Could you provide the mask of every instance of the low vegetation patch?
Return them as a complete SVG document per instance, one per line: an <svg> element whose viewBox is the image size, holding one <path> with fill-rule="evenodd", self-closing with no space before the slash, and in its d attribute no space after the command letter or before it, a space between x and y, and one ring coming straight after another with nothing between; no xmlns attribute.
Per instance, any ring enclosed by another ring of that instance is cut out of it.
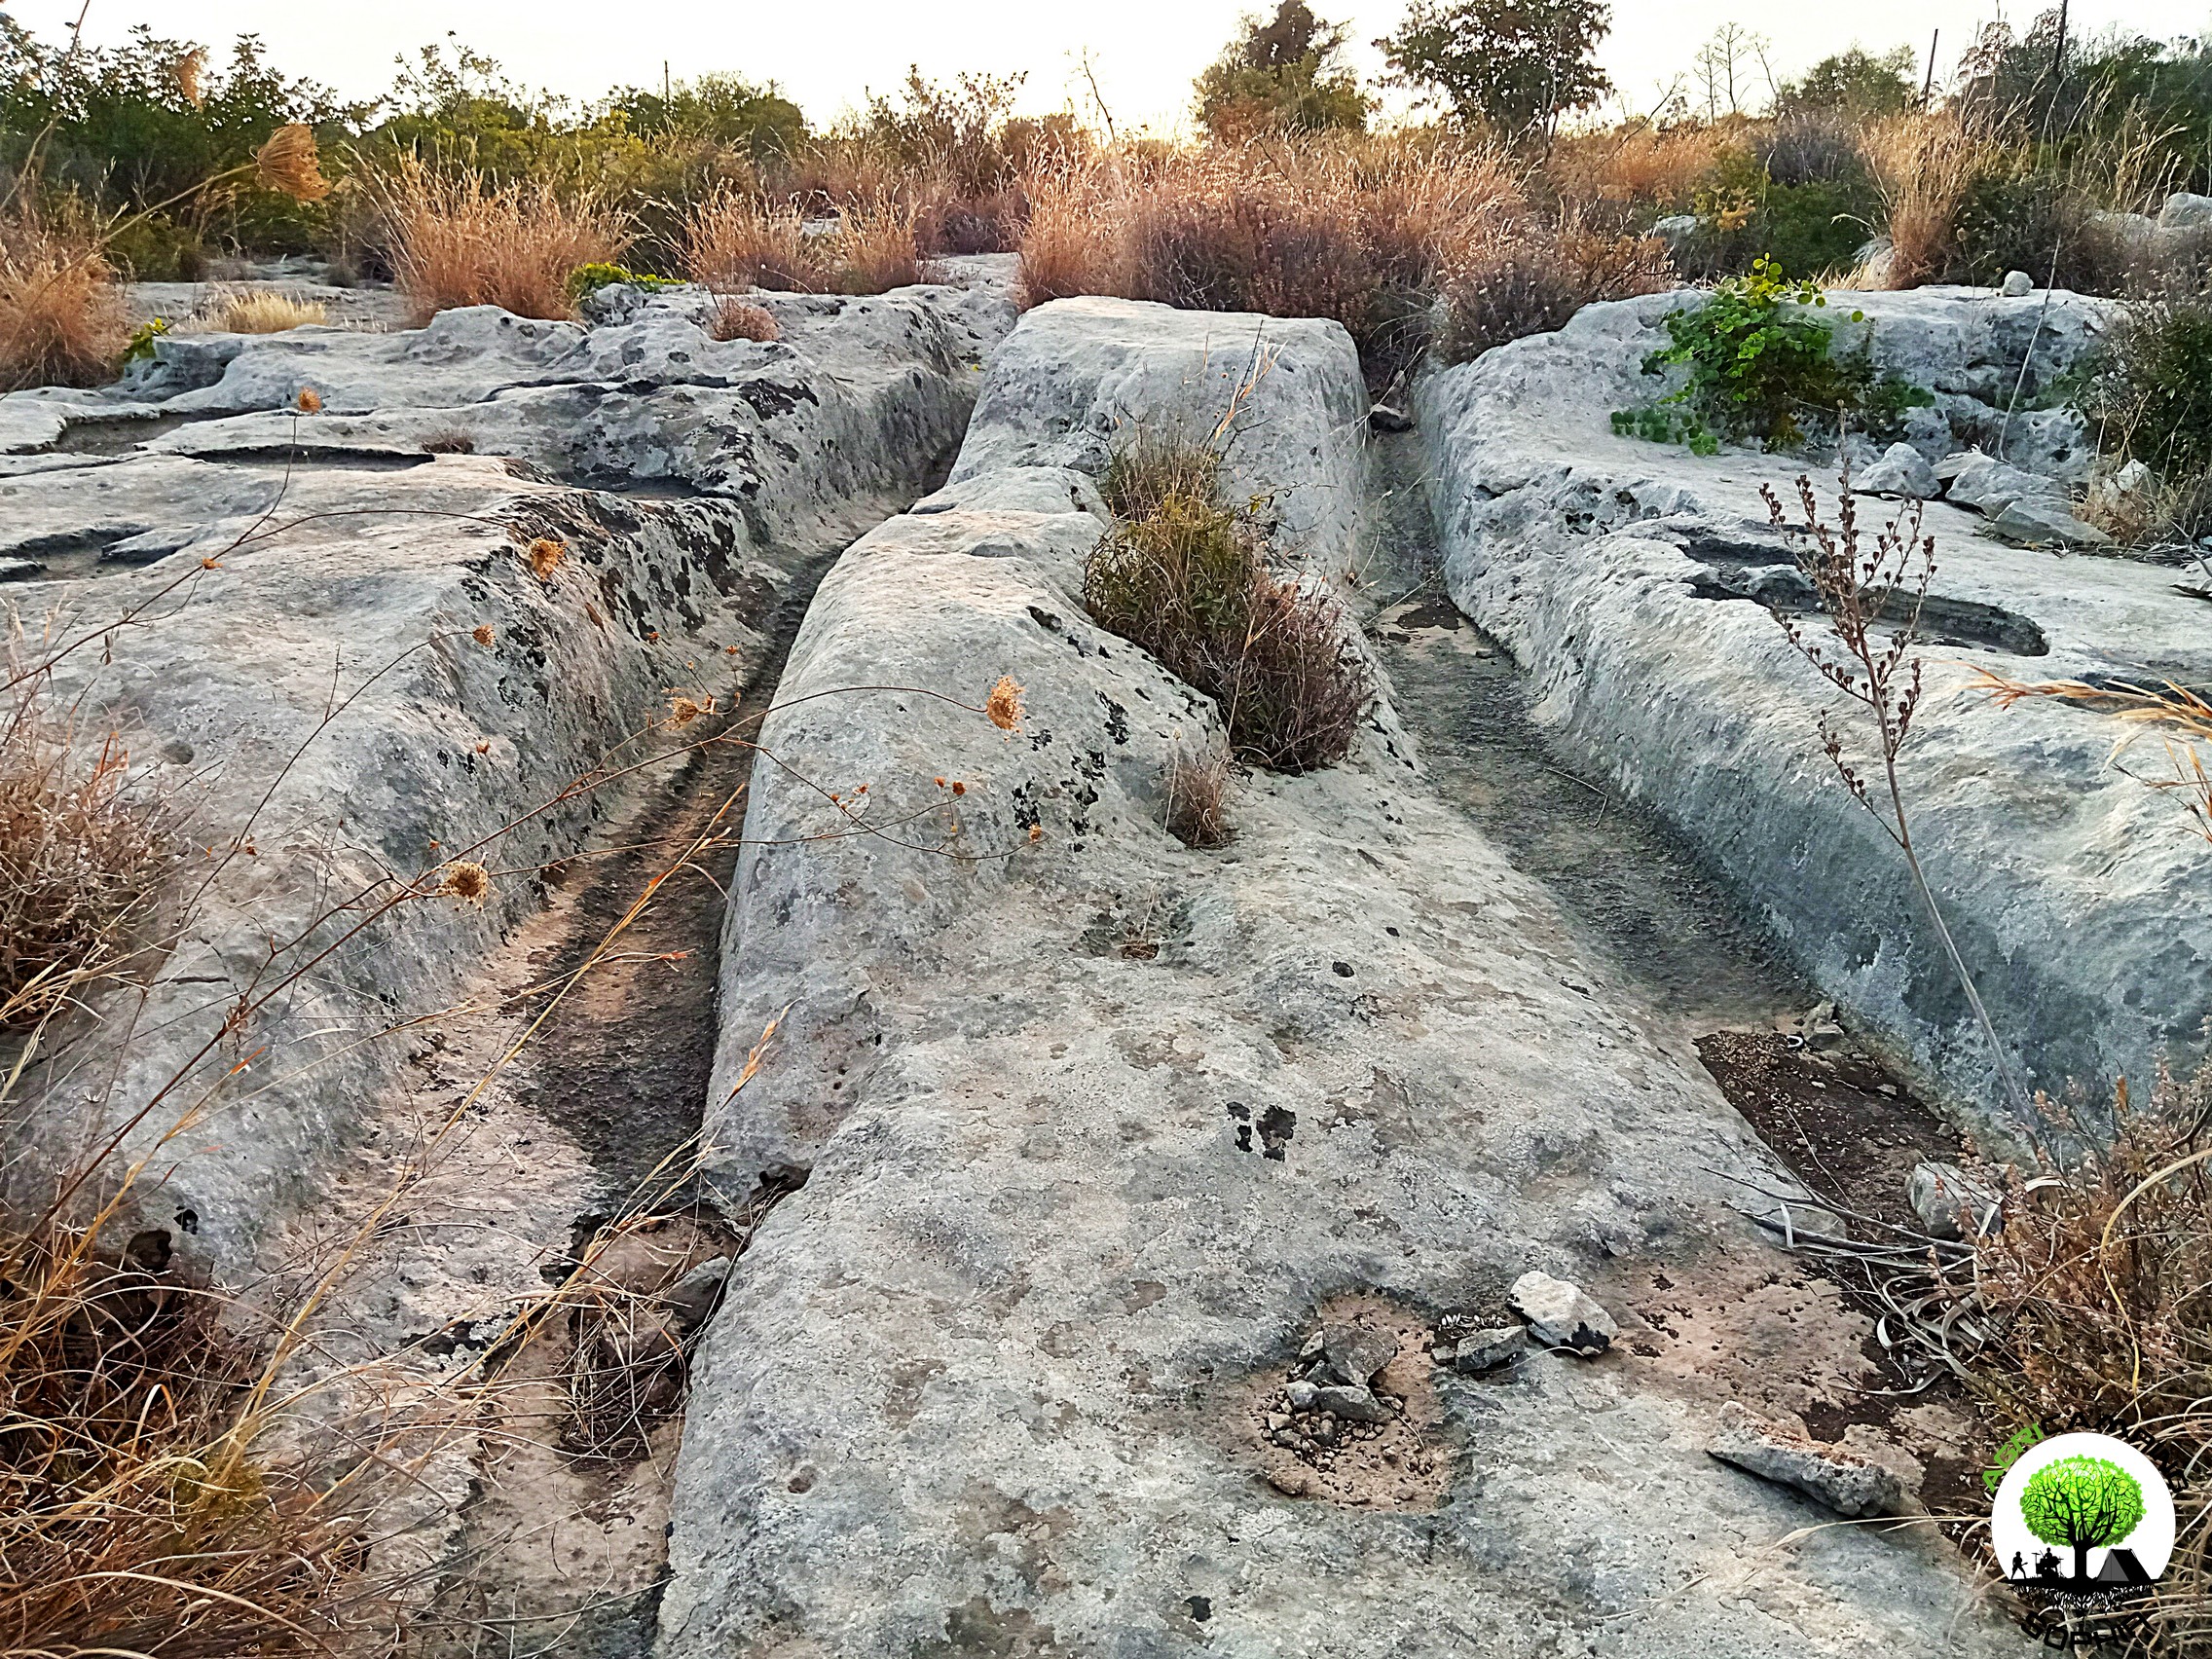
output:
<svg viewBox="0 0 2212 1659"><path fill-rule="evenodd" d="M2100 445L2117 468L2140 461L2153 479L2120 505L2128 522L2112 527L2127 539L2193 542L2212 527L2212 297L2181 292L2131 303L2112 328L2081 389L2080 404L2096 429Z"/></svg>
<svg viewBox="0 0 2212 1659"><path fill-rule="evenodd" d="M36 674L18 682L0 720L0 1026L30 1026L84 994L89 982L121 970L150 919L173 850L168 809L159 794L130 770L128 753L113 731L95 745L81 743L69 720L50 708Z"/></svg>
<svg viewBox="0 0 2212 1659"><path fill-rule="evenodd" d="M580 305L585 299L607 287L617 285L627 285L645 291L654 291L682 285L677 279L635 272L617 263L602 261L581 265L570 273L565 285L571 304Z"/></svg>
<svg viewBox="0 0 2212 1659"><path fill-rule="evenodd" d="M1256 766L1296 773L1342 759L1372 692L1370 677L1348 635L1341 610L1330 597L1269 568L1265 531L1252 507L1223 503L1220 454L1209 445L1139 436L1116 453L1101 483L1115 521L1086 566L1084 598L1092 618L1150 651L1163 666L1219 704L1235 756Z"/></svg>
<svg viewBox="0 0 2212 1659"><path fill-rule="evenodd" d="M858 294L879 293L922 281L914 207L888 194L845 207L832 224L810 228L798 202L770 203L726 187L704 202L687 219L682 262L689 278L711 288Z"/></svg>
<svg viewBox="0 0 2212 1659"><path fill-rule="evenodd" d="M441 174L409 158L373 185L390 254L394 281L411 302L418 324L445 309L491 304L527 317L567 318L575 314L569 276L580 267L614 264L631 238L626 218L586 196L564 196L545 184L494 184L474 169Z"/></svg>
<svg viewBox="0 0 2212 1659"><path fill-rule="evenodd" d="M91 230L40 207L28 193L18 191L15 204L0 208L0 391L54 385L92 387L112 377L128 342L124 306L98 240Z"/></svg>
<svg viewBox="0 0 2212 1659"><path fill-rule="evenodd" d="M206 313L206 326L224 332L258 334L277 333L303 326L327 324L328 311L322 303L273 290L251 290L216 296Z"/></svg>
<svg viewBox="0 0 2212 1659"><path fill-rule="evenodd" d="M1642 370L1653 377L1683 369L1687 376L1679 389L1640 407L1614 412L1615 432L1661 442L1682 442L1701 456L1715 453L1721 441L1756 441L1769 450L1796 450L1811 436L1835 434L1843 423L1876 437L1896 436L1906 409L1933 403L1932 394L1876 369L1865 345L1837 353L1831 325L1811 313L1826 307L1825 295L1812 283L1788 281L1774 262L1762 257L1747 276L1720 281L1703 305L1677 309L1664 319L1672 344L1648 354Z"/></svg>

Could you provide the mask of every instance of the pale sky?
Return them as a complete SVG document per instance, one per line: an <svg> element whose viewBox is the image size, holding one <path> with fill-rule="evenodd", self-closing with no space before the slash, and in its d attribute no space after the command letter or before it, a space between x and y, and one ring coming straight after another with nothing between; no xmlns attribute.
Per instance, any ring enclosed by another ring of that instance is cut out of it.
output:
<svg viewBox="0 0 2212 1659"><path fill-rule="evenodd" d="M658 85L664 61L677 78L719 69L776 82L817 121L831 119L869 91L895 88L910 61L939 79L962 69L1028 73L1023 105L1037 114L1085 101L1080 63L1085 51L1118 125L1170 127L1186 114L1191 81L1232 34L1250 0L1110 0L1104 4L957 4L944 0L747 0L732 4L673 0L609 5L607 0L167 0L159 6L92 0L86 34L104 43L148 20L163 34L223 46L240 31L260 34L282 68L326 82L350 96L373 96L389 87L394 55L454 33L502 63L513 80L588 99L618 84ZM1852 5L1777 7L1746 0L1614 0L1614 29L1601 55L1628 103L1648 109L1719 23L1744 20L1771 38L1773 68L1783 76L1854 42L1878 50L1908 41L1920 53L1938 27L1937 77L1998 8L1991 0L1853 0ZM2120 23L2160 37L2212 26L2205 0L2076 0L2072 14L2086 30ZM1363 71L1380 67L1368 42L1396 25L1402 0L1317 1L1320 16L1351 22ZM58 35L85 0L0 0L0 9L42 35ZM2006 13L2023 22L2038 7L2012 4Z"/></svg>

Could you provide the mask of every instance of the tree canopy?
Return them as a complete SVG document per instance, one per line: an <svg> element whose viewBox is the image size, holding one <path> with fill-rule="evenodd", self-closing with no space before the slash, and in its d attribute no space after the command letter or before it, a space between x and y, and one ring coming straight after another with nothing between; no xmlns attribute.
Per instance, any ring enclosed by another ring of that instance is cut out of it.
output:
<svg viewBox="0 0 2212 1659"><path fill-rule="evenodd" d="M1916 61L1912 49L1903 45L1877 56L1856 46L1816 62L1802 75L1782 85L1774 106L1778 117L1813 112L1832 112L1855 120L1902 112L1915 101L1921 89L1913 77Z"/></svg>
<svg viewBox="0 0 2212 1659"><path fill-rule="evenodd" d="M1448 105L1461 122L1483 126L1509 137L1551 133L1561 114L1594 105L1613 88L1595 58L1596 49L1610 30L1610 6L1604 0L1412 0L1398 32L1378 42L1398 80Z"/></svg>
<svg viewBox="0 0 2212 1659"><path fill-rule="evenodd" d="M1339 61L1349 31L1345 25L1324 23L1302 0L1281 0L1272 19L1246 16L1240 33L1196 82L1198 120L1212 137L1235 138L1267 127L1301 131L1364 129L1370 103L1355 75Z"/></svg>

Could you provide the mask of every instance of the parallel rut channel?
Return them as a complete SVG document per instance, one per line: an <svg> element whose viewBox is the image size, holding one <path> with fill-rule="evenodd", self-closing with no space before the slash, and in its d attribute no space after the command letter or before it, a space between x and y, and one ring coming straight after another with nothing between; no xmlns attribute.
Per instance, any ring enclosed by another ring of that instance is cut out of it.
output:
<svg viewBox="0 0 2212 1659"><path fill-rule="evenodd" d="M1819 996L1784 958L1764 927L1714 878L1679 831L1553 748L1528 711L1528 682L1508 650L1458 613L1445 590L1431 492L1419 433L1378 436L1371 456L1375 542L1359 579L1380 607L1367 627L1396 692L1399 717L1415 737L1436 792L1551 891L1577 944L1632 997L1629 1013L1663 1046L1700 1059L1730 1102L1817 1198L1888 1222L1917 1226L1906 1198L1911 1167L1923 1159L1957 1159L1961 1139L1864 1041L1820 1016ZM1897 1402L1868 1395L1839 1404L1835 1420L1807 1424L1817 1438L1838 1438L1853 1419L1886 1424ZM1933 1458L1923 1497L1933 1509L1969 1493L1970 1470ZM1901 1382L1869 1338L1870 1389ZM1951 1398L1947 1385L1917 1398Z"/></svg>
<svg viewBox="0 0 2212 1659"><path fill-rule="evenodd" d="M665 1561L668 1492L682 1412L684 1356L667 1338L662 1293L702 1264L738 1259L778 1190L755 1194L745 1214L729 1216L686 1180L711 1077L721 935L754 754L743 742L700 742L711 733L755 739L814 590L838 554L836 548L789 567L793 573L733 705L684 730L691 752L659 769L579 855L545 873L547 905L500 949L459 1013L440 1020L418 1046L413 1097L387 1104L321 1218L301 1225L294 1256L313 1263L350 1248L356 1259L331 1310L317 1363L360 1364L406 1389L474 1370L460 1391L467 1418L423 1473L424 1501L387 1547L392 1568L416 1573L407 1653L439 1659L495 1654L628 1659L650 1648ZM703 840L704 851L666 876L651 901L604 950L605 941L652 883ZM354 1244L364 1216L396 1188L404 1195L365 1247ZM567 1289L519 1343L513 1314ZM617 1241L580 1268L587 1245L612 1222ZM550 1010L553 994L602 952Z"/></svg>

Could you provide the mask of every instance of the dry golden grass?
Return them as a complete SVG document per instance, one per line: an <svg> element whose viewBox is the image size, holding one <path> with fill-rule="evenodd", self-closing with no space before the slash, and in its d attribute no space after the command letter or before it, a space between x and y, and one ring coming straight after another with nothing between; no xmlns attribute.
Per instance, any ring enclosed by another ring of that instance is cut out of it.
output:
<svg viewBox="0 0 2212 1659"><path fill-rule="evenodd" d="M691 280L714 289L807 290L815 274L801 213L795 203L771 203L724 185L718 188L694 207L685 222L683 244L684 271Z"/></svg>
<svg viewBox="0 0 2212 1659"><path fill-rule="evenodd" d="M772 313L759 305L732 296L723 296L708 321L707 333L717 341L727 342L741 340L762 343L780 340L780 326Z"/></svg>
<svg viewBox="0 0 2212 1659"><path fill-rule="evenodd" d="M1377 381L1413 361L1426 345L1430 305L1439 276L1467 248L1508 235L1528 214L1515 168L1495 151L1405 137L1280 142L1166 151L1136 147L1034 170L1024 182L1031 211L1021 249L1023 296L1031 304L1080 293L1111 294L1195 309L1258 311L1277 315L1334 317L1351 332Z"/></svg>
<svg viewBox="0 0 2212 1659"><path fill-rule="evenodd" d="M1997 162L2001 146L1950 111L1906 113L1872 123L1861 137L1861 150L1880 189L1887 213L1892 255L1884 285L1893 289L1909 288L1938 278L1955 250L1958 215L1973 183Z"/></svg>
<svg viewBox="0 0 2212 1659"><path fill-rule="evenodd" d="M1226 808L1231 772L1230 758L1224 751L1210 749L1197 756L1178 751L1170 763L1166 781L1165 829L1185 845L1199 850L1217 849L1232 839Z"/></svg>
<svg viewBox="0 0 2212 1659"><path fill-rule="evenodd" d="M410 302L418 324L446 309L490 304L528 317L566 318L574 314L567 278L581 264L617 263L632 238L626 218L587 198L563 197L544 184L491 185L474 170L449 175L435 172L411 158L371 183L391 254L395 283Z"/></svg>
<svg viewBox="0 0 2212 1659"><path fill-rule="evenodd" d="M91 228L63 222L40 207L19 185L13 205L0 206L0 391L53 385L87 386L112 379L128 337L125 310L110 268Z"/></svg>
<svg viewBox="0 0 2212 1659"><path fill-rule="evenodd" d="M167 804L144 779L133 777L120 736L108 730L96 744L81 741L69 719L47 706L45 682L35 673L19 681L0 720L0 1026L32 1024L83 994L88 982L121 971L149 920L171 854Z"/></svg>
<svg viewBox="0 0 2212 1659"><path fill-rule="evenodd" d="M899 195L889 192L844 206L834 227L811 235L796 202L769 203L724 186L706 198L688 216L683 237L683 263L690 279L717 290L758 288L786 291L874 294L922 280L915 235L915 209Z"/></svg>
<svg viewBox="0 0 2212 1659"><path fill-rule="evenodd" d="M1699 188L1725 155L1742 145L1746 124L1739 119L1718 123L1661 128L1642 122L1622 129L1568 136L1561 141L1544 166L1562 199L1571 203L1651 203L1678 210L1689 208Z"/></svg>
<svg viewBox="0 0 2212 1659"><path fill-rule="evenodd" d="M328 311L322 303L275 290L247 290L216 295L203 316L206 327L225 332L255 334L273 334L303 326L327 324Z"/></svg>

